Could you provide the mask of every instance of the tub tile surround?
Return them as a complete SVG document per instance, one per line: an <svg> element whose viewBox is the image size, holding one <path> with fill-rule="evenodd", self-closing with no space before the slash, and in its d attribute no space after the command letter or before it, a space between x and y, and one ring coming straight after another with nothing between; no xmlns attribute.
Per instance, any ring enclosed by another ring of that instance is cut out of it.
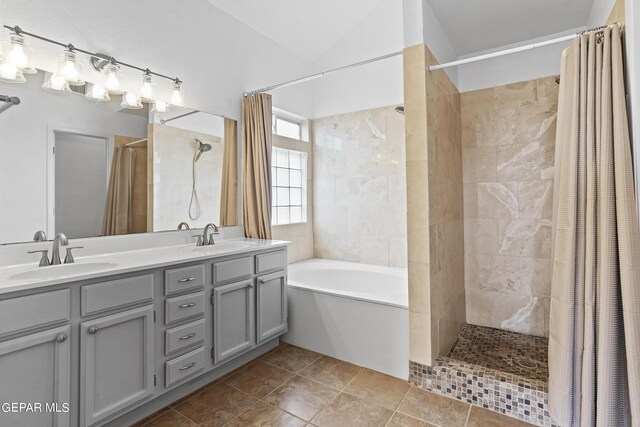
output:
<svg viewBox="0 0 640 427"><path fill-rule="evenodd" d="M297 347L282 343L275 349L149 416L133 425L137 427L184 426L192 427L267 425L306 426L389 426L393 427L466 426L494 425L501 426L529 425L510 417L483 409L465 402L423 390L401 380ZM334 375L315 377L316 372L337 372L342 379L338 384ZM273 390L264 396L264 386Z"/></svg>
<svg viewBox="0 0 640 427"><path fill-rule="evenodd" d="M461 96L461 109L464 197L464 220L466 316L469 323L540 336L548 336L548 325L551 261L551 227L558 86L553 77L464 93Z"/></svg>
<svg viewBox="0 0 640 427"><path fill-rule="evenodd" d="M272 238L279 240L285 240L291 242L288 248L288 263L293 263L310 259L314 257L314 238L313 231L314 221L313 196L314 192L313 179L313 148L312 143L285 137L274 134L272 137L272 142L274 147L303 152L307 154L307 221L303 223L272 226Z"/></svg>
<svg viewBox="0 0 640 427"><path fill-rule="evenodd" d="M350 113L313 120L311 125L313 138L314 170L313 175L314 243L315 257L386 266L407 267L406 192L404 125L404 117L394 110L395 106L381 108Z"/></svg>
<svg viewBox="0 0 640 427"><path fill-rule="evenodd" d="M428 365L439 355L446 354L456 340L459 328L465 323L463 200L462 154L460 106L460 94L445 72L430 73L426 71L428 65L438 63L424 43L404 50L404 72L407 161L406 165L408 205L408 245L410 336L410 360Z"/></svg>

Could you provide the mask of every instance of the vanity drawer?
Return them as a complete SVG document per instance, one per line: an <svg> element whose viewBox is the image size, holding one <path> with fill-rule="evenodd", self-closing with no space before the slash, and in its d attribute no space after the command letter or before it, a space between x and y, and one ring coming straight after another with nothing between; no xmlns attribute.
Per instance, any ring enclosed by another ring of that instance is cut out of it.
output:
<svg viewBox="0 0 640 427"><path fill-rule="evenodd" d="M0 335L16 332L58 322L69 321L70 317L70 289L57 290L59 291L39 293L39 294L7 299L0 301Z"/></svg>
<svg viewBox="0 0 640 427"><path fill-rule="evenodd" d="M165 367L165 384L167 388L186 378L191 376L204 369L205 357L205 350L203 346L184 355L166 362Z"/></svg>
<svg viewBox="0 0 640 427"><path fill-rule="evenodd" d="M213 272L214 284L216 284L244 279L251 277L253 268L253 257L245 257L236 259L213 263Z"/></svg>
<svg viewBox="0 0 640 427"><path fill-rule="evenodd" d="M184 319L199 315L204 314L205 300L205 296L204 292L200 292L177 297L169 298L165 301L165 324L169 324Z"/></svg>
<svg viewBox="0 0 640 427"><path fill-rule="evenodd" d="M287 259L286 254L284 250L280 250L280 251L257 255L256 258L256 274L261 274L267 272L283 269L287 266Z"/></svg>
<svg viewBox="0 0 640 427"><path fill-rule="evenodd" d="M169 354L184 348L203 341L205 336L205 319L200 319L200 320L170 329L165 332L165 354Z"/></svg>
<svg viewBox="0 0 640 427"><path fill-rule="evenodd" d="M82 317L107 310L150 301L153 299L153 275L149 275L130 277L96 284L81 286L81 313Z"/></svg>
<svg viewBox="0 0 640 427"><path fill-rule="evenodd" d="M193 290L204 286L204 265L197 265L174 269L165 270L165 295L170 295L182 292L188 290Z"/></svg>

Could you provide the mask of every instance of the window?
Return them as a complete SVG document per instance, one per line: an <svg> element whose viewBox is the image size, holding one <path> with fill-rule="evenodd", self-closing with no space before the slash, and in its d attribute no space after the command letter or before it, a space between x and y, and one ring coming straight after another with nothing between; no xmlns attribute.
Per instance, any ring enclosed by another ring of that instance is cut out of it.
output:
<svg viewBox="0 0 640 427"><path fill-rule="evenodd" d="M278 116L274 114L272 122L273 122L273 132L274 134L298 140L301 140L301 124L295 121Z"/></svg>
<svg viewBox="0 0 640 427"><path fill-rule="evenodd" d="M307 216L307 179L306 175L307 157L306 153L297 151L283 149L274 147L272 150L272 225L278 225L299 223L306 222Z"/></svg>

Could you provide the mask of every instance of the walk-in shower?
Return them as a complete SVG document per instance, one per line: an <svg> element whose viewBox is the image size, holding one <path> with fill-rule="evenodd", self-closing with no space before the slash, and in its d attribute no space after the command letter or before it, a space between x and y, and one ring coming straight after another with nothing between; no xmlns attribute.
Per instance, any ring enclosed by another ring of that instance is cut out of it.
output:
<svg viewBox="0 0 640 427"><path fill-rule="evenodd" d="M200 217L201 213L200 205L197 192L197 188L196 165L197 161L201 158L202 154L211 150L213 145L206 143L204 143L195 137L195 141L197 145L192 164L192 191L191 198L189 206L189 216L192 220L196 220Z"/></svg>

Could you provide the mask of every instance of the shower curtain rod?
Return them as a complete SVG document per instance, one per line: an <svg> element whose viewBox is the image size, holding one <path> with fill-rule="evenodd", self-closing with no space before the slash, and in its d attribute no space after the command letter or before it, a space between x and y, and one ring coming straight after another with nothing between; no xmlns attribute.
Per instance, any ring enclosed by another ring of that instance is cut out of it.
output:
<svg viewBox="0 0 640 427"><path fill-rule="evenodd" d="M17 105L20 103L20 99L17 97L13 97L6 95L0 95L0 102L5 103L2 105L0 105L0 113L6 110L15 105Z"/></svg>
<svg viewBox="0 0 640 427"><path fill-rule="evenodd" d="M326 71L301 78L282 83L275 85L244 93L244 96L268 92L272 90L278 89L298 84L326 76L327 75L335 72L357 67L382 60L390 58L395 56L402 55L403 51L399 51L377 57L351 64Z"/></svg>
<svg viewBox="0 0 640 427"><path fill-rule="evenodd" d="M130 142L123 145L125 147L126 147L140 143L145 142L147 142L147 138L146 138Z"/></svg>
<svg viewBox="0 0 640 427"><path fill-rule="evenodd" d="M454 67L460 65L471 63L508 55L525 51L532 50L542 47L556 44L572 40L582 34L587 32L600 30L617 24L620 29L623 26L618 22L612 24L586 30L577 33L541 42L526 45L518 47L490 53L437 65L433 65L428 67L429 72Z"/></svg>

